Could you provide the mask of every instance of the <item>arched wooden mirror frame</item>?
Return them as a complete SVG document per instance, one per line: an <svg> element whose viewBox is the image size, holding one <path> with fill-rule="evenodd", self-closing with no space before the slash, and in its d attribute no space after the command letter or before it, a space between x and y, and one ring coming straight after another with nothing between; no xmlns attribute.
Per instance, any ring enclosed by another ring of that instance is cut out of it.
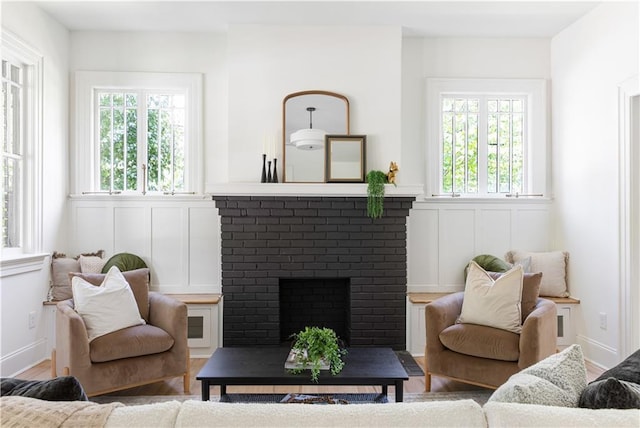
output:
<svg viewBox="0 0 640 428"><path fill-rule="evenodd" d="M313 128L325 130L327 134L337 134L350 135L350 106L348 98L344 95L333 92L321 90L308 90L289 94L284 97L282 105L282 147L283 159L282 168L283 182L296 183L325 182L325 146L320 150L307 151L298 149L288 143L290 139L291 133L299 129L308 128L309 122L307 107L315 107L316 109L313 113ZM297 119L293 120L293 113L289 112L289 122L287 116L288 101L290 108L295 108ZM296 179L294 171L299 171L305 174L302 179ZM296 97L301 101L296 104L291 104ZM322 102L324 97L329 97L324 104ZM344 114L340 111L344 107Z"/></svg>

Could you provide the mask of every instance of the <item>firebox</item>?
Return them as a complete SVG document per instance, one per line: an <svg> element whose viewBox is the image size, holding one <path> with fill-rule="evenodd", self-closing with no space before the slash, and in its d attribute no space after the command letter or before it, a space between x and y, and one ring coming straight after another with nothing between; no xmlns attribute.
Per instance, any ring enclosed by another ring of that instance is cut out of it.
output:
<svg viewBox="0 0 640 428"><path fill-rule="evenodd" d="M346 278L324 278L320 279L294 278L288 278L279 280L279 294L280 314L279 318L281 342L285 343L291 341L291 336L309 326L327 327L333 329L337 335L345 344L349 346L350 298L350 280Z"/></svg>

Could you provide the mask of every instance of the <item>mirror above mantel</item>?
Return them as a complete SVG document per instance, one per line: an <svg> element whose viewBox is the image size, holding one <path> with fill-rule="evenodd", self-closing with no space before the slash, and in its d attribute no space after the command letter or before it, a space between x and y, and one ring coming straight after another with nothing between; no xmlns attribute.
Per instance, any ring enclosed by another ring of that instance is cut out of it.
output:
<svg viewBox="0 0 640 428"><path fill-rule="evenodd" d="M322 183L326 181L325 174L325 134L339 134L348 135L350 131L350 121L349 101L345 96L337 93L319 90L311 90L293 93L286 96L283 101L283 182L294 183Z"/></svg>

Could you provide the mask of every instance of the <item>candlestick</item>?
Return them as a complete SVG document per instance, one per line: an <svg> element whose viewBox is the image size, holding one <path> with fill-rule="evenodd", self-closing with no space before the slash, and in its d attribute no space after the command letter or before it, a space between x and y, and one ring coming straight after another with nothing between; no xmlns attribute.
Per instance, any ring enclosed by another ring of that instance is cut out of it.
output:
<svg viewBox="0 0 640 428"><path fill-rule="evenodd" d="M278 183L277 166L277 160L275 157L273 160L273 168L272 183Z"/></svg>
<svg viewBox="0 0 640 428"><path fill-rule="evenodd" d="M267 181L269 184L272 180L271 167L271 161L267 161L267 166L268 164L267 171Z"/></svg>
<svg viewBox="0 0 640 428"><path fill-rule="evenodd" d="M266 158L266 154L262 154L262 168L261 179L261 183L263 183L267 182L267 176L265 166Z"/></svg>

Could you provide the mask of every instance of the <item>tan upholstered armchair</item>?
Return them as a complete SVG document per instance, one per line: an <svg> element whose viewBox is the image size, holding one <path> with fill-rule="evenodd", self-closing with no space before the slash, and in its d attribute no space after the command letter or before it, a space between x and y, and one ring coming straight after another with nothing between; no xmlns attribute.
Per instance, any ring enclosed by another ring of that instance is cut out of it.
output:
<svg viewBox="0 0 640 428"><path fill-rule="evenodd" d="M456 320L461 314L464 292L458 292L439 298L426 306L426 351L425 390L431 391L431 375L445 377L467 383L495 389L506 381L510 376L556 352L557 332L557 310L554 302L544 299L538 298L534 309L524 320L521 334L485 326L470 324L456 324ZM446 347L441 340L441 334L446 331Z"/></svg>
<svg viewBox="0 0 640 428"><path fill-rule="evenodd" d="M149 291L149 270L144 268L122 273L131 287L141 316L147 323L122 329L97 338L89 342L86 328L82 318L74 309L73 299L57 303L56 324L56 348L52 357L52 374L73 375L80 381L87 395L92 396L181 376L185 393L190 393L189 353L187 343L187 308L185 304L162 294ZM105 274L76 274L95 285L101 284Z"/></svg>

